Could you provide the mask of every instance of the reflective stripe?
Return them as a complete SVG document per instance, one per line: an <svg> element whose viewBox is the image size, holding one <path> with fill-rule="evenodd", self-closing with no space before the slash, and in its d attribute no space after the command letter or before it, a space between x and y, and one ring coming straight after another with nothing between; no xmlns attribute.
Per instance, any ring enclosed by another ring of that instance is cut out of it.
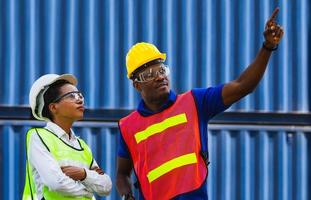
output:
<svg viewBox="0 0 311 200"><path fill-rule="evenodd" d="M137 143L137 144L151 136L161 132L169 128L177 125L182 124L187 122L187 118L185 113L184 113L171 117L168 118L159 123L153 124L148 127L144 130L135 134L134 136Z"/></svg>
<svg viewBox="0 0 311 200"><path fill-rule="evenodd" d="M191 164L197 163L197 158L195 153L189 153L191 154L186 154L179 157L177 157L171 160L164 163L158 167L150 171L147 175L149 182L150 183L163 175L179 167L180 167Z"/></svg>

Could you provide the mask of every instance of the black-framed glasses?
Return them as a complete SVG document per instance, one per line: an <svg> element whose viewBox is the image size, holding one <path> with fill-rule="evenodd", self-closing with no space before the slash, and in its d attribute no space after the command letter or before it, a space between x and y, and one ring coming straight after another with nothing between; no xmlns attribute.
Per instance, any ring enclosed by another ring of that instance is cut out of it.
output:
<svg viewBox="0 0 311 200"><path fill-rule="evenodd" d="M79 100L84 101L84 97L81 92L77 91L71 91L73 92L69 92L62 95L55 99L52 103L54 103L58 102L63 99L67 99L74 102L79 101Z"/></svg>
<svg viewBox="0 0 311 200"><path fill-rule="evenodd" d="M153 80L159 76L165 76L167 77L170 73L169 67L167 65L163 64L162 63L159 67L149 68L145 69L144 71L140 72L134 80L134 81L141 82L148 82Z"/></svg>

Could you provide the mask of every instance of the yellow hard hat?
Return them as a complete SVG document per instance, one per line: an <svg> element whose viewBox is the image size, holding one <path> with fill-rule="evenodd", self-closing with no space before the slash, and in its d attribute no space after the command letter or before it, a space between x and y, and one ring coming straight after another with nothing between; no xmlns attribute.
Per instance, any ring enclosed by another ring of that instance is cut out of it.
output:
<svg viewBox="0 0 311 200"><path fill-rule="evenodd" d="M131 47L126 56L127 78L131 78L133 72L140 67L145 64L149 62L158 59L162 59L164 62L166 58L166 53L161 53L157 48L157 47L152 44L143 42L139 43L137 43Z"/></svg>

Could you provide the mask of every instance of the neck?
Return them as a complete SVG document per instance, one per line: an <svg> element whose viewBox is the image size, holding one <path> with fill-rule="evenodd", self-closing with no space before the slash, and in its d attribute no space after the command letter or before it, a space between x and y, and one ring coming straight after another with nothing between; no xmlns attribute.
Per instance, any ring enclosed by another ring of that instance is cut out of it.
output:
<svg viewBox="0 0 311 200"><path fill-rule="evenodd" d="M71 133L71 129L73 122L74 121L68 121L61 119L63 120L58 119L54 119L54 121L53 122L63 129L69 136L70 139Z"/></svg>
<svg viewBox="0 0 311 200"><path fill-rule="evenodd" d="M168 95L162 98L159 98L155 100L144 98L144 102L147 108L154 112L155 112L159 111L168 99Z"/></svg>

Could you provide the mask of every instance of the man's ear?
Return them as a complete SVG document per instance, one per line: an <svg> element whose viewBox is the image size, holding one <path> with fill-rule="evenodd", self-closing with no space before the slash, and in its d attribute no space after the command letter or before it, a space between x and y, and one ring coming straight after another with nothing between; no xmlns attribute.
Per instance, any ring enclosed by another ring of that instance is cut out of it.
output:
<svg viewBox="0 0 311 200"><path fill-rule="evenodd" d="M133 87L139 92L141 92L142 91L141 84L140 85L137 81L133 81Z"/></svg>

